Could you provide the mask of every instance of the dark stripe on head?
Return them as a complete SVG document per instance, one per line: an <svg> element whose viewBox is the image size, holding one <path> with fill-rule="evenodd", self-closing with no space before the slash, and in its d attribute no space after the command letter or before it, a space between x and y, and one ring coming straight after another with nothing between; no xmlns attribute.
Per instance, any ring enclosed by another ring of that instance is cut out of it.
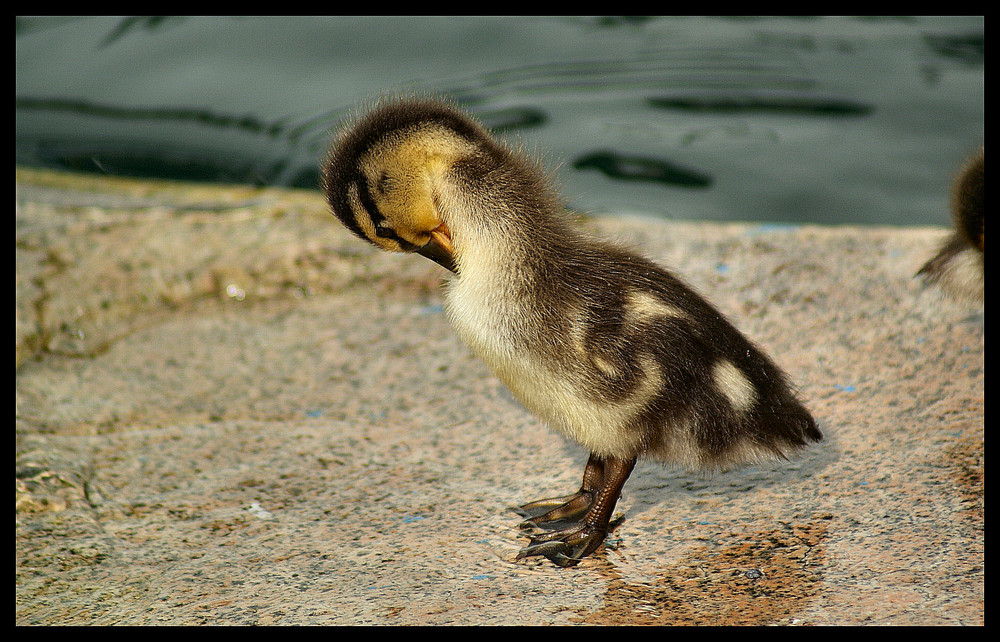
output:
<svg viewBox="0 0 1000 642"><path fill-rule="evenodd" d="M353 233L361 238L368 240L356 219L349 198L350 185L357 183L358 174L356 162L352 162L345 158L345 150L341 148L332 153L323 169L322 187L329 205L335 216Z"/></svg>
<svg viewBox="0 0 1000 642"><path fill-rule="evenodd" d="M398 243L404 251L415 251L419 246L409 242L401 237L390 227L383 224L386 220L372 197L367 178L363 173L359 173L357 179L358 191L360 202L369 215L374 226L376 236L392 240Z"/></svg>

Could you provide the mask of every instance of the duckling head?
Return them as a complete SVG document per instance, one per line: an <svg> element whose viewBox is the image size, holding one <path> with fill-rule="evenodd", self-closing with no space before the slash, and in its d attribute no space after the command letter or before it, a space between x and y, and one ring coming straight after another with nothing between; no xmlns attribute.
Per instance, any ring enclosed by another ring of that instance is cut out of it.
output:
<svg viewBox="0 0 1000 642"><path fill-rule="evenodd" d="M446 209L443 205L450 193L448 174L461 159L476 155L490 137L481 126L448 105L434 101L409 100L383 103L345 130L334 143L323 169L323 188L332 211L344 225L358 236L387 251L420 253L452 271L457 271Z"/></svg>

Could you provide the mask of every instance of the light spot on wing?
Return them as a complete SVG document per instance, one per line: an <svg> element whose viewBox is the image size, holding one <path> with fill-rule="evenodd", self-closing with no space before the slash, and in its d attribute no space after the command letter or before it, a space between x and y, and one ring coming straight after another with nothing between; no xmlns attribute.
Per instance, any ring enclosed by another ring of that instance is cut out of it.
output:
<svg viewBox="0 0 1000 642"><path fill-rule="evenodd" d="M756 391L753 385L746 376L730 360L721 360L714 365L713 372L713 379L718 391L726 397L736 411L742 414L748 412L753 406L756 400Z"/></svg>
<svg viewBox="0 0 1000 642"><path fill-rule="evenodd" d="M659 317L684 318L686 314L679 308L668 304L654 294L640 290L632 290L627 294L626 305L627 313L632 320L638 323L644 323Z"/></svg>

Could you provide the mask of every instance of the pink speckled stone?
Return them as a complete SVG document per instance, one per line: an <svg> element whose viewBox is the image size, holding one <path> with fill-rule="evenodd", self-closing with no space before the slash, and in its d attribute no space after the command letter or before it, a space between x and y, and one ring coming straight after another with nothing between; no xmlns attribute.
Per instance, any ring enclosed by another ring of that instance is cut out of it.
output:
<svg viewBox="0 0 1000 642"><path fill-rule="evenodd" d="M827 438L791 461L705 477L642 462L627 485L617 511L624 519L601 552L568 570L541 560L514 562L523 543L511 505L576 489L587 455L520 408L492 375L457 341L440 309L440 268L421 258L376 253L335 224L317 194L63 177L18 171L16 222L16 442L17 448L16 619L17 624L871 624L938 625L984 623L984 316L923 288L913 276L947 232L942 228L777 227L621 218L587 222L677 270L790 372Z"/></svg>

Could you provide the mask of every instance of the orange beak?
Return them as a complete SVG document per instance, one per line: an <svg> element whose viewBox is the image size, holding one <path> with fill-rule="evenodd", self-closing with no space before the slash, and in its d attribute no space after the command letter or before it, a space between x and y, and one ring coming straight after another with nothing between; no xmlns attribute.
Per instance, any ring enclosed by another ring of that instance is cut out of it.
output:
<svg viewBox="0 0 1000 642"><path fill-rule="evenodd" d="M430 241L416 252L431 259L447 269L453 272L457 273L457 266L455 265L450 233L446 225L442 222L439 226L430 232Z"/></svg>

